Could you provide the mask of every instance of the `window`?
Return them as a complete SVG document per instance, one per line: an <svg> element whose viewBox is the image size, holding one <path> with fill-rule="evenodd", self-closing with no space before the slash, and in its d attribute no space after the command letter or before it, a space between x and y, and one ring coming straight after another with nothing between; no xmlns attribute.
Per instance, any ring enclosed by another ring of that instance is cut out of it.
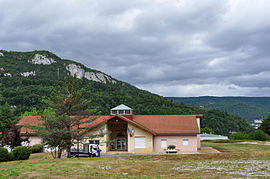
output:
<svg viewBox="0 0 270 179"><path fill-rule="evenodd" d="M119 110L119 112L118 110L119 114L124 114L124 110Z"/></svg>
<svg viewBox="0 0 270 179"><path fill-rule="evenodd" d="M161 148L167 148L167 139L161 139Z"/></svg>
<svg viewBox="0 0 270 179"><path fill-rule="evenodd" d="M99 140L89 140L89 144L98 144L99 146Z"/></svg>
<svg viewBox="0 0 270 179"><path fill-rule="evenodd" d="M144 136L140 137L135 137L135 148L146 148L146 137Z"/></svg>
<svg viewBox="0 0 270 179"><path fill-rule="evenodd" d="M125 110L125 114L131 114L130 110Z"/></svg>
<svg viewBox="0 0 270 179"><path fill-rule="evenodd" d="M183 139L182 144L185 146L189 145L189 140L187 139Z"/></svg>
<svg viewBox="0 0 270 179"><path fill-rule="evenodd" d="M112 114L117 114L117 110L112 110Z"/></svg>

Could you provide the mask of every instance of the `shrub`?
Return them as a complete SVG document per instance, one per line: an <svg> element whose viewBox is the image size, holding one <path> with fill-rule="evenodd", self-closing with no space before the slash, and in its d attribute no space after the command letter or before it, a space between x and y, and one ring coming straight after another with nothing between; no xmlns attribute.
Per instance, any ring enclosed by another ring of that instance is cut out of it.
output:
<svg viewBox="0 0 270 179"><path fill-rule="evenodd" d="M206 127L205 127L201 129L201 134L205 133L208 134L214 134L214 133L213 129Z"/></svg>
<svg viewBox="0 0 270 179"><path fill-rule="evenodd" d="M41 144L36 144L31 147L31 152L34 153L39 153L43 152L44 146Z"/></svg>
<svg viewBox="0 0 270 179"><path fill-rule="evenodd" d="M7 161L8 161L8 150L2 147L0 147L0 162Z"/></svg>
<svg viewBox="0 0 270 179"><path fill-rule="evenodd" d="M169 145L168 148L169 149L173 150L174 149L177 147L174 145Z"/></svg>
<svg viewBox="0 0 270 179"><path fill-rule="evenodd" d="M249 138L249 135L245 133L241 132L238 132L234 134L231 134L229 138L233 140L245 140Z"/></svg>
<svg viewBox="0 0 270 179"><path fill-rule="evenodd" d="M264 131L260 130L257 130L254 132L249 133L249 139L256 140L264 141L266 138L266 140L270 140L270 138L268 134L264 134Z"/></svg>
<svg viewBox="0 0 270 179"><path fill-rule="evenodd" d="M31 151L29 147L19 146L18 146L13 149L14 159L17 160L25 160L29 158Z"/></svg>
<svg viewBox="0 0 270 179"><path fill-rule="evenodd" d="M14 156L13 152L9 152L8 155L8 161L13 161L14 160Z"/></svg>

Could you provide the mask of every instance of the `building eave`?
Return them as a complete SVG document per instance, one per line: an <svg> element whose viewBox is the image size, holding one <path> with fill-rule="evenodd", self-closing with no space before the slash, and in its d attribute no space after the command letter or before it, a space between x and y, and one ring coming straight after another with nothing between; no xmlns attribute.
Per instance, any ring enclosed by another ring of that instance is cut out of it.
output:
<svg viewBox="0 0 270 179"><path fill-rule="evenodd" d="M157 133L150 129L144 126L139 123L129 119L125 117L120 115L115 115L117 116L131 124L147 132L153 134L151 135L156 135Z"/></svg>
<svg viewBox="0 0 270 179"><path fill-rule="evenodd" d="M160 136L196 136L201 133L158 133L155 135Z"/></svg>

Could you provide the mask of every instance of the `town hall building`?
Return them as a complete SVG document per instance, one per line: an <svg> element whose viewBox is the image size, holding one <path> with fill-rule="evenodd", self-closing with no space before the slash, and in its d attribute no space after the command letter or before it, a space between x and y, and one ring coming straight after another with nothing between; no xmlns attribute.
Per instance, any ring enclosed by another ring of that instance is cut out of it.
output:
<svg viewBox="0 0 270 179"><path fill-rule="evenodd" d="M162 153L166 151L169 145L174 145L178 151L185 152L196 152L200 146L200 121L203 115L134 115L132 108L122 104L110 110L110 115L97 116L92 122L85 124L87 128L88 132L85 133L81 144L83 148L88 147L89 144L99 144L100 148L103 152L116 152L139 153ZM28 124L33 125L40 124L40 116L25 116L17 123L22 126L21 131L22 136L28 134L30 141L30 145L33 145L42 141L34 132L33 130L23 127L24 124ZM90 136L99 136L95 138L89 137ZM92 115L89 119L93 118Z"/></svg>

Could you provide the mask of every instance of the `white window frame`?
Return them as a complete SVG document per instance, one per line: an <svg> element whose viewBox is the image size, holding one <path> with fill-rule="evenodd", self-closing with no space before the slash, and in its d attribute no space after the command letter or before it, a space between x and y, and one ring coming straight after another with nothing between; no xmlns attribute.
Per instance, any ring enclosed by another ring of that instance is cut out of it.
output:
<svg viewBox="0 0 270 179"><path fill-rule="evenodd" d="M135 148L146 148L146 137L144 136L136 136L134 141L135 145L134 143ZM139 143L137 142L142 142L142 141L145 143Z"/></svg>
<svg viewBox="0 0 270 179"><path fill-rule="evenodd" d="M182 142L183 147L184 146L188 146L189 144L189 139L183 139Z"/></svg>
<svg viewBox="0 0 270 179"><path fill-rule="evenodd" d="M161 139L161 148L167 148L167 139Z"/></svg>

